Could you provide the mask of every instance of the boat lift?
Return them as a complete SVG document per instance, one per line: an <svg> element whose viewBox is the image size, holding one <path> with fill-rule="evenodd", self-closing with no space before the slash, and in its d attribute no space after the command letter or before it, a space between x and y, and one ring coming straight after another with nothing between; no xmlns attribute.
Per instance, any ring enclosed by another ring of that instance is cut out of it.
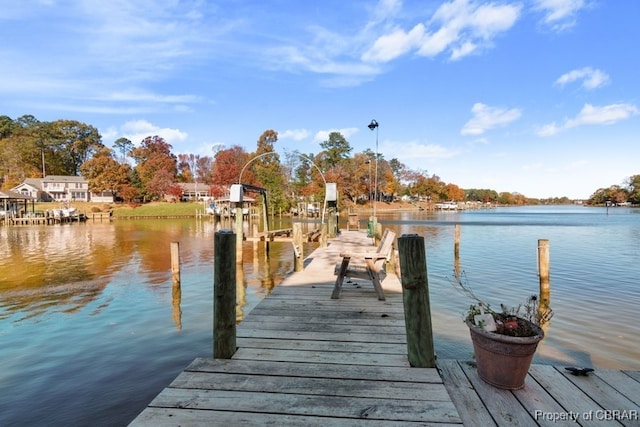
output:
<svg viewBox="0 0 640 427"><path fill-rule="evenodd" d="M230 188L230 194L229 201L236 203L236 209L241 208L241 204L243 203L243 195L246 190L256 192L261 194L263 198L263 202L264 206L263 211L263 229L265 232L268 231L268 213L267 190L264 188L255 186L248 184L232 184ZM239 215L236 212L236 221ZM240 214L240 218L242 218L242 214Z"/></svg>

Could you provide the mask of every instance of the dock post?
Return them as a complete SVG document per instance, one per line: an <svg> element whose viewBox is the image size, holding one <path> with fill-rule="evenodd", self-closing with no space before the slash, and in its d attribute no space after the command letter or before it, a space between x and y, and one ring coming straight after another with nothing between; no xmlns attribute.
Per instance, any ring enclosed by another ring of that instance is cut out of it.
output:
<svg viewBox="0 0 640 427"><path fill-rule="evenodd" d="M550 280L549 257L549 240L545 239L538 239L538 269L539 275L540 297L540 307L544 306L548 307L550 303Z"/></svg>
<svg viewBox="0 0 640 427"><path fill-rule="evenodd" d="M380 243L382 236L383 232L383 228L381 223L376 222L375 225L375 235L374 239L375 245L376 246Z"/></svg>
<svg viewBox="0 0 640 427"><path fill-rule="evenodd" d="M244 241L243 232L243 226L242 203L236 203L235 212L235 225L236 239L235 244L236 258L236 262L242 263L243 257L243 239Z"/></svg>
<svg viewBox="0 0 640 427"><path fill-rule="evenodd" d="M454 237L454 273L455 277L460 277L460 236L461 232L460 228L460 224L455 224Z"/></svg>
<svg viewBox="0 0 640 427"><path fill-rule="evenodd" d="M303 263L304 259L303 252L303 241L302 224L299 222L294 222L292 232L293 236L294 256L294 271L297 272L303 271Z"/></svg>
<svg viewBox="0 0 640 427"><path fill-rule="evenodd" d="M214 237L214 322L213 327L214 335L213 340L214 358L230 359L236 351L236 258L235 246L238 236L230 230L219 230Z"/></svg>
<svg viewBox="0 0 640 427"><path fill-rule="evenodd" d="M328 228L326 223L322 223L320 227L320 234L321 232L320 239L320 247L324 248L327 247L327 242L328 238L327 234L328 232Z"/></svg>
<svg viewBox="0 0 640 427"><path fill-rule="evenodd" d="M408 359L411 367L430 368L435 367L435 358L430 307L426 257L425 243L423 237L416 234L404 234L398 240L401 276L407 340Z"/></svg>
<svg viewBox="0 0 640 427"><path fill-rule="evenodd" d="M174 287L180 286L180 263L179 246L179 242L171 242L170 251L171 249L171 261L172 281Z"/></svg>
<svg viewBox="0 0 640 427"><path fill-rule="evenodd" d="M179 242L171 242L171 260L172 282L172 299L173 315L174 321L178 330L182 330L181 315L181 289L180 266Z"/></svg>

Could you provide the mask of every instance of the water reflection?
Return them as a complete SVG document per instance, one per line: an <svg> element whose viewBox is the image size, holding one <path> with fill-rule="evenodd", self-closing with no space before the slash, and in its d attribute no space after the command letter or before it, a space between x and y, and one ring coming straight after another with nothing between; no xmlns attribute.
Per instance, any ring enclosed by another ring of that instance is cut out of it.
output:
<svg viewBox="0 0 640 427"><path fill-rule="evenodd" d="M197 265L210 265L212 276L214 255L213 238L215 231L232 226L223 222L186 220L162 220L158 221L122 221L111 223L66 224L52 226L0 227L0 319L5 319L17 314L16 320L30 319L51 312L73 313L99 299L109 283L120 282L133 286L162 287L171 282L171 242L180 242L180 262L183 270ZM281 243L271 243L273 257L269 257L262 244L255 245L253 252L246 247L252 242L245 242L244 262L247 273L240 267L238 271L239 295L245 295L247 286L259 285L262 294L268 294L289 270L290 262L280 262L280 254L288 249ZM174 321L178 330L182 329L180 304L181 290L179 285L173 292ZM245 221L245 232L251 228ZM240 309L248 302L241 302Z"/></svg>
<svg viewBox="0 0 640 427"><path fill-rule="evenodd" d="M196 357L212 357L214 232L234 225L204 220L188 220L128 221L33 227L0 227L0 329L2 370L0 374L0 424L13 425L71 425L126 425ZM538 362L639 370L640 341L635 321L640 292L636 282L640 258L640 216L629 210L574 209L554 214L525 207L522 211L498 210L492 212L379 214L379 222L399 234L419 234L425 237L435 345L439 357L467 360L472 354L468 331L460 318L470 302L454 291L448 279L456 268L466 272L477 294L493 303L516 305L538 288L537 243L539 238L549 238L554 317L537 352ZM243 317L294 268L290 243L271 243L268 258L263 246L246 241L242 267L237 270L236 285L240 299L238 318ZM170 242L180 242L181 276L179 292L171 285ZM456 222L461 224L458 257L454 246ZM273 229L289 228L290 222L274 220ZM315 245L304 243L304 254L309 254Z"/></svg>

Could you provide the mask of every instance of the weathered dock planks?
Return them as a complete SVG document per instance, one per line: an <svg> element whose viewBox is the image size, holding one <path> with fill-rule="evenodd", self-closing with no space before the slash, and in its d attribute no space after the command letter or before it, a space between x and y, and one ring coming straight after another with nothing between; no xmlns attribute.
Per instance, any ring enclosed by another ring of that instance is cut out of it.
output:
<svg viewBox="0 0 640 427"><path fill-rule="evenodd" d="M406 354L406 340L401 295L397 278L390 274L382 283L389 291L386 301L378 301L371 282L345 283L340 300L330 300L335 278L333 272L340 251L373 244L364 233L350 232L310 255L304 271L290 276L248 314L237 329L237 350L232 359L197 359L164 390L132 424L136 426L147 425L261 425L356 426L364 422L374 426L415 425L460 426L461 420L436 369L410 368Z"/></svg>
<svg viewBox="0 0 640 427"><path fill-rule="evenodd" d="M633 372L597 369L587 376L575 376L567 372L564 367L534 364L530 370L523 389L511 391L497 389L485 383L477 376L473 363L450 360L438 360L438 366L446 387L458 410L464 425L505 426L640 426L640 377L637 372Z"/></svg>
<svg viewBox="0 0 640 427"><path fill-rule="evenodd" d="M358 426L364 424L368 426L485 426L610 425L639 426L640 373L599 370L587 377L573 377L561 367L533 364L524 389L515 391L498 390L479 380L472 363L442 359L437 361L438 369L412 368L408 362L401 288L396 276L391 274L382 282L387 301L379 301L370 282L345 283L339 300L330 299L335 279L333 272L341 251L373 243L361 232L344 232L327 247L309 254L304 271L290 276L248 314L237 329L237 350L231 359L196 359L132 422L132 426L240 425L245 426ZM559 417L578 414L578 420L550 419L555 414Z"/></svg>

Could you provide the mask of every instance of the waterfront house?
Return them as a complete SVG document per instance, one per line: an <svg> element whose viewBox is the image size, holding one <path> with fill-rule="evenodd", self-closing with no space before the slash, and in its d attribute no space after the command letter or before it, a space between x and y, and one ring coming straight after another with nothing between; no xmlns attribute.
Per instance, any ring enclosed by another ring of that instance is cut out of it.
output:
<svg viewBox="0 0 640 427"><path fill-rule="evenodd" d="M91 193L88 188L89 182L82 177L78 176L71 176L49 175L43 178L27 178L22 183L10 190L25 196L29 196L40 202L61 201L75 201L113 203L113 195L109 192L103 192L99 194Z"/></svg>
<svg viewBox="0 0 640 427"><path fill-rule="evenodd" d="M210 200L211 196L210 191L210 185L203 183L177 183L181 187L183 192L182 197L183 200Z"/></svg>

